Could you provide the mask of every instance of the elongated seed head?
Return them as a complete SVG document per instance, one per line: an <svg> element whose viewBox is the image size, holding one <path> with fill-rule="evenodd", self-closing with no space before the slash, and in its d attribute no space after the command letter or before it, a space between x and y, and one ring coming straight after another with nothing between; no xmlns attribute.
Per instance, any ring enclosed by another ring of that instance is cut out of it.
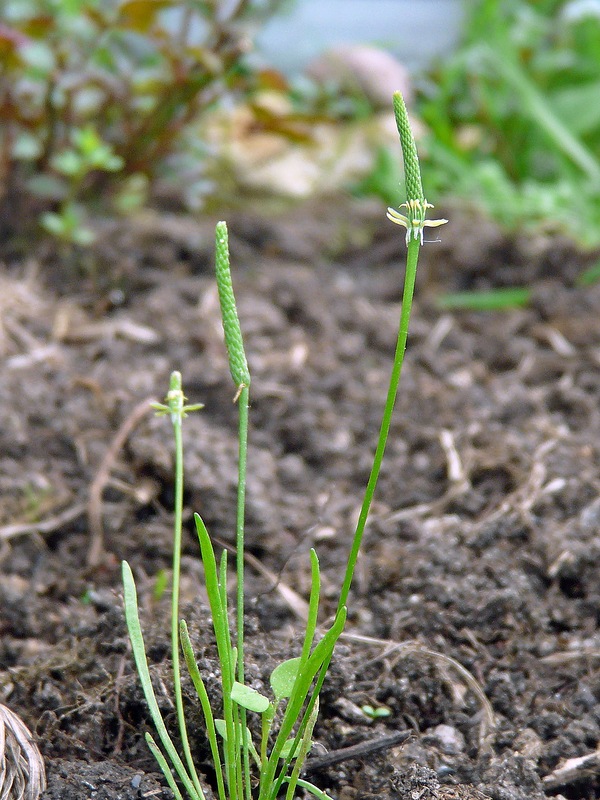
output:
<svg viewBox="0 0 600 800"><path fill-rule="evenodd" d="M225 222L218 222L216 228L216 275L226 347L227 349L231 374L237 388L250 385L250 375L244 349L242 336L231 279L227 226Z"/></svg>
<svg viewBox="0 0 600 800"><path fill-rule="evenodd" d="M398 129L403 155L407 201L416 200L424 201L424 197L417 151L409 121L405 103L401 93L398 91L393 94L393 104L396 123Z"/></svg>

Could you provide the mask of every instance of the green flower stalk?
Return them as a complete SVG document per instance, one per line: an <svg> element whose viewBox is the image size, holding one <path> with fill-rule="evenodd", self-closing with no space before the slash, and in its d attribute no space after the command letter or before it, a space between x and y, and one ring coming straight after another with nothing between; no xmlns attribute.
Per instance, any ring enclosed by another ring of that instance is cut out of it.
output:
<svg viewBox="0 0 600 800"><path fill-rule="evenodd" d="M394 110L404 159L406 190L408 201L402 205L408 209L408 216L402 215L392 209L388 209L388 219L407 228L406 240L407 248L405 277L399 326L395 354L376 448L347 563L345 575L338 602L338 613L347 606L350 589L370 510L377 484L385 451L395 405L405 353L420 247L423 242L423 226L435 227L447 223L446 219L429 221L425 219L426 209L432 207L424 198L418 156L404 101L400 92L396 92L393 97ZM309 720L324 681L330 663L328 659L322 667L296 739L298 740ZM275 800L275 791L269 800Z"/></svg>
<svg viewBox="0 0 600 800"><path fill-rule="evenodd" d="M165 726L152 685L139 618L137 594L132 572L127 562L122 562L126 621L138 672L146 699L162 745L191 800L205 800L193 759L188 739L181 685L179 655L179 595L182 531L183 491L183 458L182 421L189 413L202 408L202 404L188 405L182 389L181 375L177 370L171 374L168 393L164 403L152 403L158 416L169 416L173 426L175 442L175 505L173 543L173 565L171 611L171 653L176 711L184 758L181 758ZM155 756L177 800L182 797L175 783L168 763L152 736L148 733L145 740Z"/></svg>
<svg viewBox="0 0 600 800"><path fill-rule="evenodd" d="M392 209L388 209L387 216L392 221L407 228L406 240L407 250L405 278L398 335L392 371L374 459L361 508L337 608L346 606L356 563L373 497L377 483L385 450L395 404L405 352L416 277L419 250L423 240L423 227L444 225L448 220L425 220L426 209L433 207L424 199L418 155L405 104L401 92L395 92L393 98L394 111L403 154L407 200L402 206L408 208L408 216L402 215Z"/></svg>
<svg viewBox="0 0 600 800"><path fill-rule="evenodd" d="M245 546L244 539L247 457L250 377L236 305L231 276L227 224L222 221L217 223L215 233L215 267L225 342L228 356L231 375L237 390L235 399L238 403L238 475L236 529L236 594L237 680L242 686L244 682L244 558ZM243 761L243 776L238 774L238 800L245 794L246 800L250 800L250 790L251 786L249 752L246 723L246 709L240 705L239 714L239 722L241 730Z"/></svg>

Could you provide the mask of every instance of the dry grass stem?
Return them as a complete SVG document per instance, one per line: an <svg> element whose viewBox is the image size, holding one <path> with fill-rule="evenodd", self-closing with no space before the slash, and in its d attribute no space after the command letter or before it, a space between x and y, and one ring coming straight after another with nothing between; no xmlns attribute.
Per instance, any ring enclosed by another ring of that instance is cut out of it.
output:
<svg viewBox="0 0 600 800"><path fill-rule="evenodd" d="M0 527L0 541L27 534L38 533L42 534L51 533L65 525L73 521L85 513L86 507L83 503L78 503L55 515L39 521L24 523L18 523Z"/></svg>
<svg viewBox="0 0 600 800"><path fill-rule="evenodd" d="M0 800L37 800L46 787L45 769L43 759L29 731L20 718L4 705L0 704Z"/></svg>

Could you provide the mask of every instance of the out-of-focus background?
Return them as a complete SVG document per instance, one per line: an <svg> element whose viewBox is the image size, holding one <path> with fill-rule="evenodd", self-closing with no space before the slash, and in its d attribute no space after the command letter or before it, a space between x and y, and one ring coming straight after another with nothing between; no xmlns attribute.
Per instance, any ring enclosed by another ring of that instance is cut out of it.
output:
<svg viewBox="0 0 600 800"><path fill-rule="evenodd" d="M376 196L395 205L402 201L400 153L390 112L390 92L399 87L407 96L419 141L427 195L438 200L453 197L489 216L508 229L548 228L562 230L584 245L597 244L600 230L600 3L596 0L478 1L442 0L189 0L5 0L0 11L0 197L3 239L26 231L85 249L94 240L94 220L98 215L127 214L149 205L196 211L229 204L277 207L271 200L292 201L342 192Z"/></svg>
<svg viewBox="0 0 600 800"><path fill-rule="evenodd" d="M265 59L289 76L300 74L312 61L331 49L341 45L370 44L390 52L413 72L429 67L433 60L448 55L458 43L464 20L464 10L462 0L356 0L297 0L286 4L261 28L256 41L257 49Z"/></svg>

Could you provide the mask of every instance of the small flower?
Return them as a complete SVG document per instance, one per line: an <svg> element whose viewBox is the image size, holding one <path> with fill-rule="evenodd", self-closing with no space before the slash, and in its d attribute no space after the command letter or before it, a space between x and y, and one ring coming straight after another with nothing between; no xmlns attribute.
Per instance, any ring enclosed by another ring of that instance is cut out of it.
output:
<svg viewBox="0 0 600 800"><path fill-rule="evenodd" d="M407 202L400 205L400 208L407 208L407 217L392 208L388 208L386 217L396 224L401 225L407 229L406 238L407 246L413 237L416 241L420 237L420 243L423 244L423 231L424 227L437 227L447 223L447 219L427 220L426 217L427 209L435 207L433 205L424 200L412 199Z"/></svg>
<svg viewBox="0 0 600 800"><path fill-rule="evenodd" d="M186 405L187 398L183 395L181 380L181 374L175 370L171 375L169 391L165 399L165 403L160 403L154 402L149 405L156 411L156 416L161 416L170 415L173 425L180 425L182 419L186 417L188 413L204 408L203 404Z"/></svg>

